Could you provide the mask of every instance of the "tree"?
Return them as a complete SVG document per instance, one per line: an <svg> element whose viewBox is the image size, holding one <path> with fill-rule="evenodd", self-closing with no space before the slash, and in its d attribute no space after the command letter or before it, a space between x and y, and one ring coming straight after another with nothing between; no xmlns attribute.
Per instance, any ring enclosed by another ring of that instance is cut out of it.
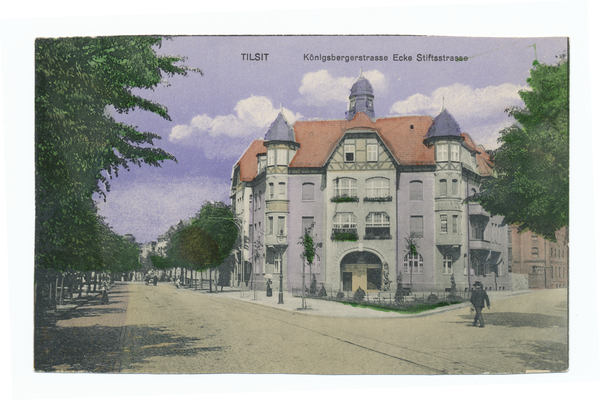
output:
<svg viewBox="0 0 600 400"><path fill-rule="evenodd" d="M139 132L136 127L116 122L110 112L125 113L135 109L150 111L169 120L166 108L132 93L134 88L154 88L163 81L164 76L187 75L190 68L176 64L183 60L179 57L163 57L156 54L156 46L160 46L162 38L154 36L143 36L115 37L37 39L35 45L35 131L36 209L35 262L38 267L58 269L98 270L102 268L102 257L98 242L102 227L92 195L97 194L103 196L110 190L109 179L117 176L120 169L129 169L130 164L159 166L164 160L175 160L174 156L153 146L154 139L160 139L157 134L146 132Z"/></svg>
<svg viewBox="0 0 600 400"><path fill-rule="evenodd" d="M524 90L519 93L526 107L522 109L515 107L505 110L519 122L501 131L499 141L500 147L491 153L497 177L482 180L480 193L468 199L479 203L490 213L504 216L507 223L519 225L521 231L530 230L551 241L555 241L555 232L568 224L569 218L569 63L565 56L560 56L557 65L547 65L534 61L528 81L531 90Z"/></svg>

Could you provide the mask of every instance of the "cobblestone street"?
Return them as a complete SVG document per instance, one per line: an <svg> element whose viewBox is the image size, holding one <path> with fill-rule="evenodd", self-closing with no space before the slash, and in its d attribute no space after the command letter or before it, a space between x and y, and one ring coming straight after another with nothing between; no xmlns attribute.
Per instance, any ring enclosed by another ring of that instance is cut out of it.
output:
<svg viewBox="0 0 600 400"><path fill-rule="evenodd" d="M528 371L563 371L567 369L567 290L561 289L540 291L493 301L491 310L484 310L486 329L473 328L469 307L456 308L443 313L415 318L366 318L332 317L270 307L258 302L236 300L232 295L213 294L187 289L177 289L172 285L146 286L142 283L118 283L110 292L111 304L101 307L95 299L57 320L55 325L36 328L36 369L44 371L150 373L277 373L318 374L445 374L524 373ZM316 310L319 300L310 300Z"/></svg>

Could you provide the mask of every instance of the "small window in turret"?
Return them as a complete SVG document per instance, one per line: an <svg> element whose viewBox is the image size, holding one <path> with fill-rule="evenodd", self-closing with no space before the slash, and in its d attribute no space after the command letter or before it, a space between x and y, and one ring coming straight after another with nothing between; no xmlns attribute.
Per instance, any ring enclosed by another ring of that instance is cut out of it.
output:
<svg viewBox="0 0 600 400"><path fill-rule="evenodd" d="M373 107L373 101L370 99L368 99L367 102L367 108L372 109Z"/></svg>
<svg viewBox="0 0 600 400"><path fill-rule="evenodd" d="M352 111L354 110L355 106L355 99L351 99L353 100L350 100L349 110Z"/></svg>
<svg viewBox="0 0 600 400"><path fill-rule="evenodd" d="M459 145L457 144L452 144L451 147L451 161L459 161Z"/></svg>

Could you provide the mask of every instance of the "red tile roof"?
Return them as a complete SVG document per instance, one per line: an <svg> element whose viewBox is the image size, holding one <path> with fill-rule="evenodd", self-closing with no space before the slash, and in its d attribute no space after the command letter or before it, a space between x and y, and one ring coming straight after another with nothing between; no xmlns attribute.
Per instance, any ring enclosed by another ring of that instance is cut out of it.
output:
<svg viewBox="0 0 600 400"><path fill-rule="evenodd" d="M264 145L264 141L260 140L254 140L249 147L244 153L241 157L236 165L240 165L240 181L251 181L257 176L257 172L258 162L257 155L264 154L268 151Z"/></svg>
<svg viewBox="0 0 600 400"><path fill-rule="evenodd" d="M434 119L428 116L405 116L381 118L372 121L366 114L359 111L351 121L345 119L337 120L296 121L293 127L296 137L296 142L301 145L295 156L290 163L290 168L319 168L324 166L346 131L354 129L370 130L377 133L400 165L435 165L434 146L427 147L423 141ZM265 154L267 150L262 140L255 140L246 151L236 165L240 165L240 181L251 181L257 176L257 155ZM480 173L483 177L492 175L493 162L483 147L477 145L467 133L462 136L468 148L478 152L477 157Z"/></svg>
<svg viewBox="0 0 600 400"><path fill-rule="evenodd" d="M298 121L293 125L296 133L296 141L300 144L300 148L291 162L289 167L322 167L327 161L346 131L360 128L377 132L384 143L392 153L394 158L401 164L408 165L426 165L435 164L433 148L427 148L423 143L423 139L433 120L427 116L392 117L381 118L374 121L361 112L351 120ZM412 124L414 129L409 129Z"/></svg>

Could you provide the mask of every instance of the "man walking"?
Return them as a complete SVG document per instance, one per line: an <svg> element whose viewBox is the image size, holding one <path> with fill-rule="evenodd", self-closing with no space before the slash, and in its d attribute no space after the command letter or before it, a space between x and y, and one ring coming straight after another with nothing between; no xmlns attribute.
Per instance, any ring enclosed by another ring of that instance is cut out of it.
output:
<svg viewBox="0 0 600 400"><path fill-rule="evenodd" d="M480 328L484 328L485 324L482 314L482 310L486 302L488 310L490 309L490 301L488 296L481 283L482 282L475 282L475 289L473 292L470 300L476 312L474 321L473 325L477 326L478 320L480 324Z"/></svg>

